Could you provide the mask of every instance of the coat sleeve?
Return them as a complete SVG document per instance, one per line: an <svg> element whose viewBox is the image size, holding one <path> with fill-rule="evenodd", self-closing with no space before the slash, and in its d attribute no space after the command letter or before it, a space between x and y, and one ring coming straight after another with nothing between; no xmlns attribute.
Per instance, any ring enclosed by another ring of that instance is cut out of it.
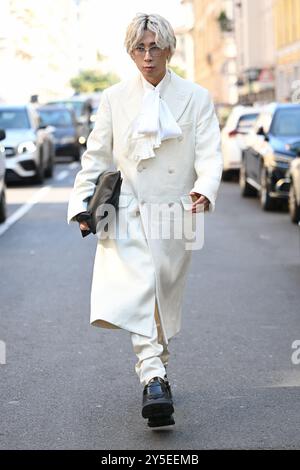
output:
<svg viewBox="0 0 300 470"><path fill-rule="evenodd" d="M79 213L87 210L87 203L86 199L90 197L94 192L95 188L95 183L100 173L109 169L112 165L112 127L111 110L109 101L105 91L102 94L100 104L97 113L95 125L87 140L87 147L81 158L81 170L77 173L72 191L69 200L67 218L68 223L76 221L74 217Z"/></svg>
<svg viewBox="0 0 300 470"><path fill-rule="evenodd" d="M221 140L219 123L215 111L213 102L208 90L205 90L204 104L201 108L200 116L198 119L196 130L195 155L195 159L194 166L197 176L192 192L197 192L207 197L210 201L209 212L215 211L215 203L222 175L223 167L223 159L221 151Z"/></svg>

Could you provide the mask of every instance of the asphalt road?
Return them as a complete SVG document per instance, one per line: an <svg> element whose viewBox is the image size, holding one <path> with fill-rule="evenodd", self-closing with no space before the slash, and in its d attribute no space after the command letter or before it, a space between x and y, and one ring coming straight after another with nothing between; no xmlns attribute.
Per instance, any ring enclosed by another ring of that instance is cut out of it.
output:
<svg viewBox="0 0 300 470"><path fill-rule="evenodd" d="M175 426L154 431L148 428L141 414L142 389L134 370L136 360L127 331L92 328L89 323L89 297L96 238L82 238L76 225L68 226L66 222L67 201L78 167L65 161L56 166L54 178L45 180L44 187L10 186L8 190L9 216L18 213L20 218L8 227L0 226L0 252L1 275L0 296L0 346L6 345L6 364L0 364L0 449L201 449L300 448L300 365L292 363L292 343L300 338L300 229L291 223L287 212L263 213L256 199L241 199L237 182L222 183L215 212L205 216L205 244L202 250L194 253L186 290L181 333L170 341L171 356L168 373L172 385L175 404Z"/></svg>

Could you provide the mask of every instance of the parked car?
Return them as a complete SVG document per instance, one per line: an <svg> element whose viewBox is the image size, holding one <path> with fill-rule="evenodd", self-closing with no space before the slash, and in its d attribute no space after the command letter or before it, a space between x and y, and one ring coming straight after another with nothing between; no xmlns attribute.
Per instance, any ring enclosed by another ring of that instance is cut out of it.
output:
<svg viewBox="0 0 300 470"><path fill-rule="evenodd" d="M37 111L38 112L43 125L53 127L53 132L55 147L55 152L56 156L72 156L76 160L80 159L82 152L83 146L80 142L80 130L79 130L75 114L73 110L61 105L46 105L38 108Z"/></svg>
<svg viewBox="0 0 300 470"><path fill-rule="evenodd" d="M291 150L290 145L300 140L300 104L286 104L272 103L263 109L255 123L253 130L249 132L248 142L248 146L242 153L242 159L239 182L242 196L259 195L260 199L260 203L263 210L273 210L278 206L278 202L281 201L286 204L288 200L289 192L289 179L287 175L290 163L295 157L295 153Z"/></svg>
<svg viewBox="0 0 300 470"><path fill-rule="evenodd" d="M79 133L79 138L80 144L85 146L89 135L92 129L91 122L92 107L91 100L84 97L74 96L73 98L52 101L47 103L48 105L53 104L59 105L63 105L70 109L74 110L76 117L78 125Z"/></svg>
<svg viewBox="0 0 300 470"><path fill-rule="evenodd" d="M290 145L290 150L294 152L296 156L296 158L292 160L290 166L289 171L290 185L288 207L289 205L289 212L293 223L300 223L300 141Z"/></svg>
<svg viewBox="0 0 300 470"><path fill-rule="evenodd" d="M6 191L5 184L5 149L1 142L5 139L6 135L4 130L0 128L0 223L3 223L6 219L6 194L5 189Z"/></svg>
<svg viewBox="0 0 300 470"><path fill-rule="evenodd" d="M31 105L0 105L0 128L6 129L6 137L3 143L5 148L6 158L6 181L28 179L37 183L42 183L45 176L50 177L53 173L55 149L53 139L50 130L40 125L39 115Z"/></svg>
<svg viewBox="0 0 300 470"><path fill-rule="evenodd" d="M259 108L255 108L248 106L235 106L233 109L221 133L221 138L222 152L224 161L223 180L229 180L233 174L239 171L241 164L242 156L242 152L246 147L247 143L246 140L246 136L252 128L259 114L260 110Z"/></svg>

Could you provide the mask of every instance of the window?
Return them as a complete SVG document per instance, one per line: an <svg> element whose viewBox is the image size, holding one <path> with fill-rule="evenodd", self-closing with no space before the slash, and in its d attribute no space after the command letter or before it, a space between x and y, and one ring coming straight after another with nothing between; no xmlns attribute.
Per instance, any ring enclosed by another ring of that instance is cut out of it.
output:
<svg viewBox="0 0 300 470"><path fill-rule="evenodd" d="M277 110L274 119L271 130L271 133L276 136L281 136L300 137L300 107L297 107L293 109L285 109Z"/></svg>
<svg viewBox="0 0 300 470"><path fill-rule="evenodd" d="M30 124L27 113L26 109L0 109L0 128L5 129L30 129Z"/></svg>
<svg viewBox="0 0 300 470"><path fill-rule="evenodd" d="M47 125L57 127L71 127L73 124L71 114L66 110L41 110L40 108L39 112L41 119L43 125Z"/></svg>
<svg viewBox="0 0 300 470"><path fill-rule="evenodd" d="M253 126L258 116L258 112L257 114L251 113L253 114L247 114L243 116L240 117L237 127L237 130L241 132L248 132Z"/></svg>

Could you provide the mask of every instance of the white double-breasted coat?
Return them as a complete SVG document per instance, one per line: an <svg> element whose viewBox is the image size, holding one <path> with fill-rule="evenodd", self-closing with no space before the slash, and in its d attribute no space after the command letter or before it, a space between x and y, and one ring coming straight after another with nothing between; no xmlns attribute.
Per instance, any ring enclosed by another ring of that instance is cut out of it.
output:
<svg viewBox="0 0 300 470"><path fill-rule="evenodd" d="M183 132L180 137L164 141L155 152L155 157L140 160L135 157L135 142L132 138L133 124L141 109L143 90L140 74L133 78L119 83L105 90L102 95L94 128L89 136L86 150L82 157L82 168L77 174L69 202L67 219L69 224L78 213L87 210L86 198L93 194L96 179L102 171L113 168L120 170L123 178L119 203L119 215L125 214L129 227L134 236L97 239L92 282L90 320L93 325L108 328L120 328L151 337L155 302L157 301L165 343L180 330L182 302L186 277L192 251L186 249L186 240L172 238L168 239L149 237L145 229L148 215L147 208L148 203L181 203L191 191L203 194L210 200L209 212L213 212L223 169L223 161L220 149L220 131L212 100L207 89L182 78L170 70L170 79L160 93ZM181 204L183 215L186 206Z"/></svg>

